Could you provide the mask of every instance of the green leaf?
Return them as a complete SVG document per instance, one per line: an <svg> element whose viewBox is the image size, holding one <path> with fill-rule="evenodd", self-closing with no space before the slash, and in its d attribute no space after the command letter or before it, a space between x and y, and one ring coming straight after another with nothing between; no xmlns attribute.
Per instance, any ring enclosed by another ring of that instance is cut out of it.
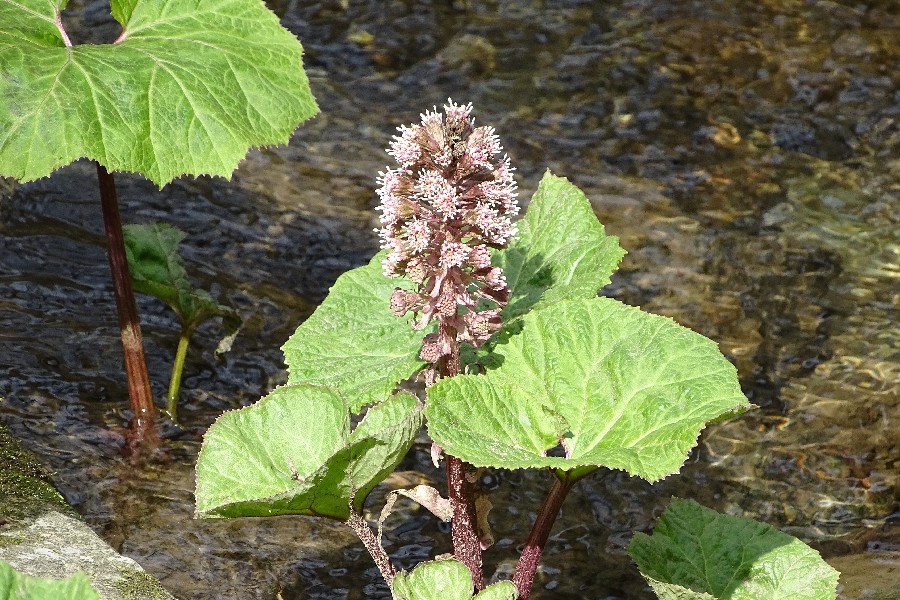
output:
<svg viewBox="0 0 900 600"><path fill-rule="evenodd" d="M426 364L418 357L425 331L414 331L409 324L409 319L396 317L389 308L390 297L396 287L411 289L412 283L407 280L389 278L383 275L381 264L385 251L374 256L368 265L351 270L339 277L323 302L282 347L289 372L289 383L314 383L336 388L350 403L350 408L355 412L365 405L381 402L389 396L399 382L407 378Z"/></svg>
<svg viewBox="0 0 900 600"><path fill-rule="evenodd" d="M660 600L716 600L714 597L706 593L698 592L678 586L670 586L645 577Z"/></svg>
<svg viewBox="0 0 900 600"><path fill-rule="evenodd" d="M0 560L0 598L7 600L46 600L52 598L64 598L68 600L99 600L99 596L93 589L87 576L79 572L68 578L62 579L38 578L17 572L9 563Z"/></svg>
<svg viewBox="0 0 900 600"><path fill-rule="evenodd" d="M719 514L692 501L674 499L660 518L652 536L637 533L629 545L628 551L660 599L745 600L834 600L839 573L827 564L817 552L797 539L754 520Z"/></svg>
<svg viewBox="0 0 900 600"><path fill-rule="evenodd" d="M518 600L518 592L514 584L510 581L500 581L489 586L475 596L475 600Z"/></svg>
<svg viewBox="0 0 900 600"><path fill-rule="evenodd" d="M349 411L345 401L337 392L323 387L304 384L281 386L252 406L222 414L206 433L197 465L196 514L203 517L266 516L288 514L316 515L344 520L350 516L350 505L359 510L369 492L390 473L403 457L418 433L422 423L421 405L412 394L401 393L369 411L354 431L350 431Z"/></svg>
<svg viewBox="0 0 900 600"><path fill-rule="evenodd" d="M84 156L94 159L111 171L140 172L160 186L185 173L229 176L250 147L285 143L297 125L318 112L302 64L300 43L259 0L199 0L192 2L171 2L167 0L111 0L112 14L125 30L112 44L68 46L56 20L66 1L19 0L0 2L0 174L28 182Z"/></svg>
<svg viewBox="0 0 900 600"><path fill-rule="evenodd" d="M426 412L429 434L445 451L474 465L513 468L549 467L565 470L591 465L621 469L653 481L679 470L707 420L750 406L738 385L735 368L722 355L714 342L664 317L649 314L604 297L558 303L523 316L523 331L494 347L492 361L500 366L482 375L466 375L443 379L430 388ZM554 448L566 456L546 456Z"/></svg>
<svg viewBox="0 0 900 600"><path fill-rule="evenodd" d="M509 302L503 312L504 323L531 310L564 300L595 297L600 288L608 284L625 252L619 245L617 237L607 236L584 193L566 179L552 175L549 170L544 176L527 209L525 216L518 222L519 234L506 250L495 252L495 263L502 268L511 291Z"/></svg>
<svg viewBox="0 0 900 600"><path fill-rule="evenodd" d="M469 569L462 562L452 559L419 563L411 572L404 571L397 574L392 583L392 592L394 600L473 600L474 586ZM515 586L509 581L494 583L475 596L475 600L516 600L518 596Z"/></svg>
<svg viewBox="0 0 900 600"><path fill-rule="evenodd" d="M178 229L165 223L123 225L126 253L133 284L135 290L158 298L166 303L175 311L185 328L192 330L203 321L214 316L222 316L237 326L239 320L234 310L218 303L205 291L192 289L182 258L178 253L178 246L186 235Z"/></svg>

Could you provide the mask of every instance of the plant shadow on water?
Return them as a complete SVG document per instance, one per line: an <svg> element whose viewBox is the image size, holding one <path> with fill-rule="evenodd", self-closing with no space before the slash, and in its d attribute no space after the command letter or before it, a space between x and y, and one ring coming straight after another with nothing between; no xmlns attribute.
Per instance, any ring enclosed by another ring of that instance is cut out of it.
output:
<svg viewBox="0 0 900 600"><path fill-rule="evenodd" d="M888 3L823 3L776 7L748 2L594 3L482 3L466 11L448 3L368 3L286 3L275 8L304 44L312 86L324 113L297 132L290 146L253 152L231 182L204 179L176 181L160 193L142 179L121 177L120 192L125 222L169 221L189 233L183 248L190 277L241 311L247 324L228 355L213 357L217 328L201 326L184 370L182 428L167 431L171 450L166 461L134 471L119 462L116 428L127 422L126 393L91 168L81 163L3 197L0 208L1 419L56 472L54 482L99 533L183 598L275 599L388 597L377 571L351 532L337 523L292 517L214 522L193 520L193 467L203 430L224 410L251 403L285 380L279 347L313 309L339 274L366 262L375 250L374 176L388 162L383 150L394 126L448 97L477 104L481 121L494 124L517 167L525 199L547 166L584 188L605 227L629 252L605 294L674 319L717 341L736 366L757 411L708 428L682 473L652 486L618 471L603 471L579 482L569 497L548 543L533 598L652 598L623 550L634 530L648 531L673 494L764 521L812 543L844 573L845 599L860 598L878 566L865 558L900 552L897 430L900 417L896 281L900 223L897 211L898 146L896 14ZM508 573L550 476L493 470L481 478L497 509L491 517L497 547L486 554L486 573ZM448 547L446 532L419 507L403 502L386 527L386 548L405 567ZM154 391L161 399L179 326L160 302L138 298ZM367 506L376 515L386 489L441 481L426 446L419 443ZM103 3L72 3L72 19L86 27L109 24ZM426 472L425 480L408 481L412 467Z"/></svg>

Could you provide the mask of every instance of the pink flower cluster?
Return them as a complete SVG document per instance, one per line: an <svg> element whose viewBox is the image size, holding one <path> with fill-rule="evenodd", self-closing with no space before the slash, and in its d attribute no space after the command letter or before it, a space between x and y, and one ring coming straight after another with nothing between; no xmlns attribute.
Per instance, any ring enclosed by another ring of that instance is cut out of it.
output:
<svg viewBox="0 0 900 600"><path fill-rule="evenodd" d="M491 265L489 248L504 248L517 231L511 218L518 213L516 190L508 157L499 158L502 148L492 127L474 127L471 104L460 106L448 100L442 115L436 111L423 113L421 125L401 126L388 151L399 163L399 167L379 174L382 248L390 250L383 263L385 275L392 277L406 276L418 285L415 291L396 289L391 299L391 309L399 316L413 310L417 315L413 322L414 329L422 329L434 319L438 320L438 330L426 336L420 357L435 366L443 360L452 373L459 369L459 341L481 346L500 325L500 311L508 299L509 291L502 270ZM484 298L491 301L487 307L480 303Z"/></svg>

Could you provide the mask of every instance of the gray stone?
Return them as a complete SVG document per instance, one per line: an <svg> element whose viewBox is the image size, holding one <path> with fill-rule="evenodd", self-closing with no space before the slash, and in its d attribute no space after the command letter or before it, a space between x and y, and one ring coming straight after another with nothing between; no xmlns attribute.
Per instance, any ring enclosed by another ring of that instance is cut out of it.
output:
<svg viewBox="0 0 900 600"><path fill-rule="evenodd" d="M0 504L0 561L5 561L18 571L31 576L57 579L71 576L79 571L85 573L102 600L175 600L173 596L164 590L156 578L148 574L132 559L119 555L75 514L49 482L49 475L40 465L34 455L21 447L4 426L0 424Z"/></svg>

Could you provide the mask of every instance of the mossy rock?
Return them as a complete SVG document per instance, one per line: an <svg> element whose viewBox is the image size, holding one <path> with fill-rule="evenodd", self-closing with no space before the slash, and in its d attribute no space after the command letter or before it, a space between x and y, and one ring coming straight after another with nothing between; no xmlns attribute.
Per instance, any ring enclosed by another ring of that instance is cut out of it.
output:
<svg viewBox="0 0 900 600"><path fill-rule="evenodd" d="M49 510L54 510L75 516L74 512L68 505L65 500L53 486L50 480L51 474L39 461L33 453L25 449L21 445L4 424L0 423L0 462L4 467L0 472L0 525L29 521Z"/></svg>
<svg viewBox="0 0 900 600"><path fill-rule="evenodd" d="M0 422L0 462L4 467L0 472L0 558L22 573L36 577L59 579L68 577L79 571L85 573L101 600L176 600L160 584L156 578L142 570L136 562L117 553L82 522L51 483L51 475L34 454L23 448L4 425Z"/></svg>

